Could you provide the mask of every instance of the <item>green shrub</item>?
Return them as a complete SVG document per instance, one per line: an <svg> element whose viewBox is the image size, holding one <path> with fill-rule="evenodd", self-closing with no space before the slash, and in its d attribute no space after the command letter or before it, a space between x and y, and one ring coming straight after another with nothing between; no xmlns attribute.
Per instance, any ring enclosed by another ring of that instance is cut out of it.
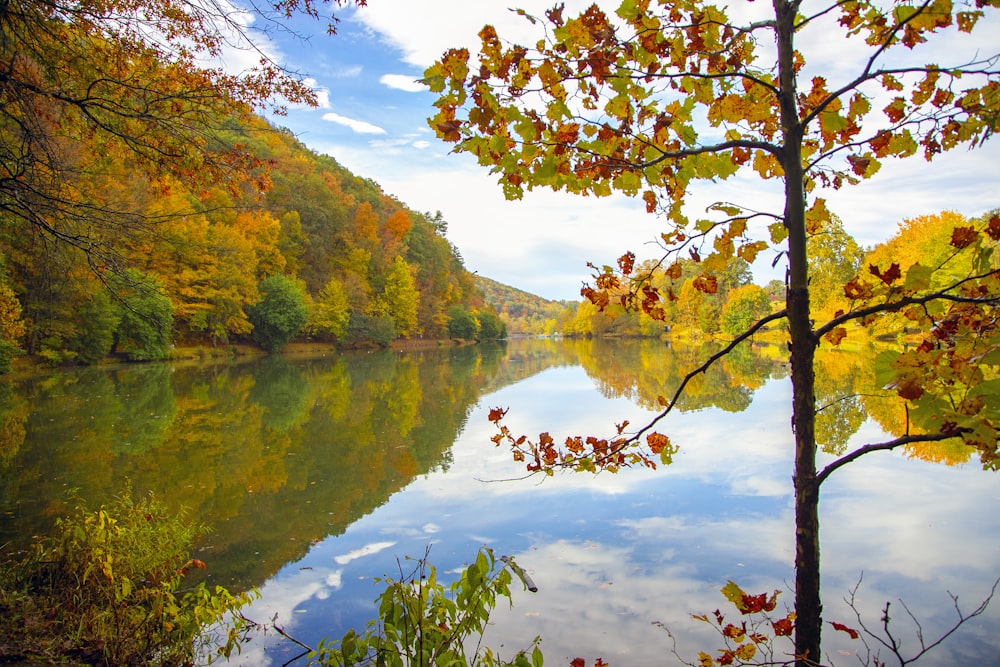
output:
<svg viewBox="0 0 1000 667"><path fill-rule="evenodd" d="M370 622L362 636L351 630L338 642L321 642L314 656L326 666L365 666L404 667L411 665L481 665L485 667L541 667L544 660L535 637L530 651L517 652L512 661L506 661L469 638L481 638L499 596L511 600L511 570L520 577L525 586L535 590L520 568L510 559L495 560L492 549L483 548L458 579L447 587L438 581L436 569L425 558L418 560L413 571L397 580L386 578L378 580L386 585L378 600L379 618ZM467 648L473 649L473 655L467 655Z"/></svg>
<svg viewBox="0 0 1000 667"><path fill-rule="evenodd" d="M189 666L197 657L210 661L208 629L225 633L217 653L227 655L237 648L245 622L237 610L250 601L250 594L233 595L221 587L208 588L203 582L181 592L180 583L191 568L205 568L205 564L188 556L193 542L205 529L186 520L185 514L171 514L151 495L135 502L128 489L108 506L92 512L78 503L68 515L58 520L53 535L39 539L24 559L4 565L0 573L0 629L7 654L14 650L22 658L74 664Z"/></svg>

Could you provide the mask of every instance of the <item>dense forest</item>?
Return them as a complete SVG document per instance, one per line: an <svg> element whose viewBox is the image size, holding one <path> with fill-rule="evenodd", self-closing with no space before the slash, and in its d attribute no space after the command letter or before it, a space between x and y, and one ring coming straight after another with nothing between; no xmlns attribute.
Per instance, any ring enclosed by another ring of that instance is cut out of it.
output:
<svg viewBox="0 0 1000 667"><path fill-rule="evenodd" d="M79 171L77 180L63 185L78 192L95 211L108 210L132 221L129 234L93 227L84 234L60 226L0 224L0 315L7 357L19 350L52 363L92 363L112 353L134 360L168 357L172 346L201 346L253 342L274 350L295 337L342 343L373 342L384 345L397 338L498 337L503 327L486 306L456 248L444 237L448 226L439 214L417 213L385 192L375 182L355 176L330 157L310 151L289 132L255 117L243 123L230 122L222 137L256 159L253 182L234 182L194 187L166 172L152 177L130 169L128 156L103 155L99 167ZM89 160L98 159L82 141L73 146Z"/></svg>

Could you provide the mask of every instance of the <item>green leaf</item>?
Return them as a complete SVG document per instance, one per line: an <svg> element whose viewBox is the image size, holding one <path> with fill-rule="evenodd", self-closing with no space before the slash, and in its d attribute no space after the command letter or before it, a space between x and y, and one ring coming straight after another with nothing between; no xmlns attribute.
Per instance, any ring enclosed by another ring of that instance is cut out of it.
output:
<svg viewBox="0 0 1000 667"><path fill-rule="evenodd" d="M719 590L724 596L738 608L742 610L743 606L743 599L746 594L735 582L728 580L726 586Z"/></svg>
<svg viewBox="0 0 1000 667"><path fill-rule="evenodd" d="M930 285L933 272L932 268L923 266L918 263L914 263L908 270L906 275L905 286L908 289L917 291L927 289Z"/></svg>

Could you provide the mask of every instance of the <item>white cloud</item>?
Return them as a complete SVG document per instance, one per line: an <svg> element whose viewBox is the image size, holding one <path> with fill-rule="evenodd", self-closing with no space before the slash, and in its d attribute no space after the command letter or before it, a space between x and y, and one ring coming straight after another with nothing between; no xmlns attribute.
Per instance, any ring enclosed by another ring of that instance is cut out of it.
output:
<svg viewBox="0 0 1000 667"><path fill-rule="evenodd" d="M323 115L322 120L345 126L357 133L364 134L387 134L386 130L373 124L344 116L330 112Z"/></svg>
<svg viewBox="0 0 1000 667"><path fill-rule="evenodd" d="M313 91L316 96L318 108L323 109L327 109L331 108L330 100L329 96L330 92L328 88L319 84L316 79L310 77L303 80L304 84Z"/></svg>
<svg viewBox="0 0 1000 667"><path fill-rule="evenodd" d="M418 81L413 77L408 75L390 74L386 74L379 78L379 82L390 88L401 90L407 92L419 92L429 90L426 86Z"/></svg>
<svg viewBox="0 0 1000 667"><path fill-rule="evenodd" d="M360 76L363 71L363 65L353 65L338 68L333 71L331 75L335 78L355 78Z"/></svg>
<svg viewBox="0 0 1000 667"><path fill-rule="evenodd" d="M508 9L508 3L484 2L471 3L466 0L427 0L417 3L410 0L380 0L358 10L352 17L379 35L391 45L401 51L405 62L422 67L430 66L448 48L464 46L473 49L479 46L478 33L486 23L494 25L500 35L525 43L533 43L538 37L537 27ZM521 0L515 4L530 14L541 16L552 6L551 0ZM594 0L567 0L565 15L570 16L586 9ZM612 13L619 2L606 0L598 4L606 5Z"/></svg>

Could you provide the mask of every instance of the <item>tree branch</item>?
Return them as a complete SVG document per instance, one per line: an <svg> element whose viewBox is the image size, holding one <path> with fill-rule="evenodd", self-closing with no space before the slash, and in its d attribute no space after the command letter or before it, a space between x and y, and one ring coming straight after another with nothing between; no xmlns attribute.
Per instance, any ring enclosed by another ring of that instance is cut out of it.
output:
<svg viewBox="0 0 1000 667"><path fill-rule="evenodd" d="M956 432L927 434L908 434L887 442L865 445L839 458L826 466L817 475L813 483L817 489L834 471L866 454L878 451L889 451L904 445L920 442L937 442L959 437L964 430L956 430Z"/></svg>
<svg viewBox="0 0 1000 667"><path fill-rule="evenodd" d="M878 304L846 313L834 318L815 330L815 335L820 338L844 323L882 312L894 312L911 305L923 305L938 300L950 301L958 303L995 304L1000 301L999 297L968 297L947 293L960 287L965 283L990 277L1000 275L1000 269L995 269L984 274L969 277L955 283L941 290L920 296L905 297L900 300Z"/></svg>

